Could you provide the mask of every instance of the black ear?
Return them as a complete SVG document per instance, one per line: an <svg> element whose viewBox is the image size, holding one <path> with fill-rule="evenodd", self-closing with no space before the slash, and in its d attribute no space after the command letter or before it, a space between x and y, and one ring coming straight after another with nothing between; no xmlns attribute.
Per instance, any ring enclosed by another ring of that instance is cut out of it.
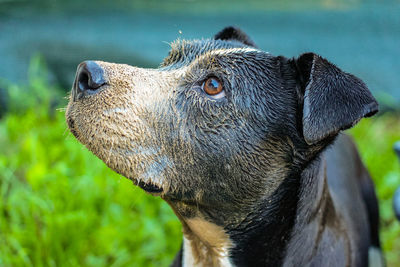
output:
<svg viewBox="0 0 400 267"><path fill-rule="evenodd" d="M322 140L327 137L336 135L340 130L344 130L353 126L362 118L374 115L378 110L378 104L365 84L358 78L348 73L342 71L334 65L318 55L311 53L301 55L297 60L295 60L300 82L304 91L304 95L303 116L302 120L303 126L303 134L306 142L311 145Z"/></svg>
<svg viewBox="0 0 400 267"><path fill-rule="evenodd" d="M217 33L214 37L215 40L235 40L241 42L246 45L254 47L256 47L255 43L241 30L239 28L230 26L225 28L221 31Z"/></svg>

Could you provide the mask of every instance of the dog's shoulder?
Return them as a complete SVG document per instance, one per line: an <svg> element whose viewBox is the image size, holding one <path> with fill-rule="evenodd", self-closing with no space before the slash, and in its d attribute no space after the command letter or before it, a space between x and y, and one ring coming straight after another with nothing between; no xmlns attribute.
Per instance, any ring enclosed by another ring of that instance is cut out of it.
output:
<svg viewBox="0 0 400 267"><path fill-rule="evenodd" d="M360 156L354 142L350 136L343 134L339 135L334 144L325 151L323 156L326 158L326 175L329 192L331 196L333 205L337 214L341 219L342 227L348 229L349 241L356 244L352 247L361 247L365 246L367 250L370 243L369 237L370 227L370 221L368 217L368 208L365 201L365 195L363 191L366 184L365 181L370 180L369 174L361 160Z"/></svg>

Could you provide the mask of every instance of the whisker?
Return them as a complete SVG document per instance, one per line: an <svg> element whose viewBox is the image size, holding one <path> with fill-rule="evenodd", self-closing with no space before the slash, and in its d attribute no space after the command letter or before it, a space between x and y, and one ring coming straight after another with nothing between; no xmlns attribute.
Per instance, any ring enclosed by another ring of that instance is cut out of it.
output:
<svg viewBox="0 0 400 267"><path fill-rule="evenodd" d="M112 136L112 140L110 141L112 141L110 149L108 154L107 161L105 162L110 162L110 159L114 143L114 139Z"/></svg>

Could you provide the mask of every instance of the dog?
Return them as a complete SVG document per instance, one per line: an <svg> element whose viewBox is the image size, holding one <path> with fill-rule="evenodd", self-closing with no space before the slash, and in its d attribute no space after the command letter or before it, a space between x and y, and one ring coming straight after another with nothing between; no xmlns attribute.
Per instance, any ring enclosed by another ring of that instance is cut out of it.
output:
<svg viewBox="0 0 400 267"><path fill-rule="evenodd" d="M171 44L171 50L158 69L143 69L127 65L93 61L82 62L78 67L66 113L67 124L73 135L108 166L154 196L159 196L169 204L183 225L183 245L171 266L367 266L372 255L381 255L378 228L379 211L373 183L351 139L340 132L353 126L362 118L374 115L378 110L378 104L364 83L358 78L341 70L329 61L314 53L305 53L296 58L272 55L259 49L243 31L234 27L227 27L210 39L196 40L178 40Z"/></svg>

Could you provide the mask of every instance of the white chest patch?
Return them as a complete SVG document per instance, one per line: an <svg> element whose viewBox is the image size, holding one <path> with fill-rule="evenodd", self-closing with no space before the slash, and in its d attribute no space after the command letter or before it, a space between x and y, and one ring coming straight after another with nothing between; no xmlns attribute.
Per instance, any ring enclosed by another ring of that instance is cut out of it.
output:
<svg viewBox="0 0 400 267"><path fill-rule="evenodd" d="M186 220L185 221L189 229L184 229L183 265L185 267L234 267L229 258L229 249L233 246L228 236L221 227L199 218L195 218Z"/></svg>

